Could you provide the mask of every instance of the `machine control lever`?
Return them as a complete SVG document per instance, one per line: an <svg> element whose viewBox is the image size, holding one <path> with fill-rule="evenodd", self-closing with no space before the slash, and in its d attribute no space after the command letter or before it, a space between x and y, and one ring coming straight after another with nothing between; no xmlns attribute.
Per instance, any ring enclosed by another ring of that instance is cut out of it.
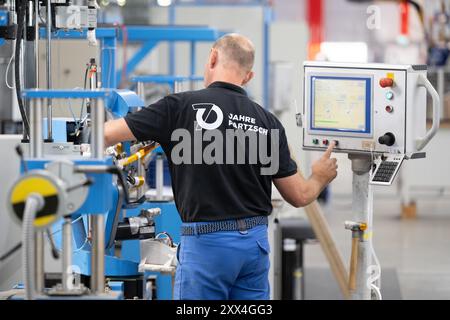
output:
<svg viewBox="0 0 450 320"><path fill-rule="evenodd" d="M395 137L393 133L389 132L388 132L381 136L379 137L378 142L381 144L385 145L390 146L394 145L395 141Z"/></svg>

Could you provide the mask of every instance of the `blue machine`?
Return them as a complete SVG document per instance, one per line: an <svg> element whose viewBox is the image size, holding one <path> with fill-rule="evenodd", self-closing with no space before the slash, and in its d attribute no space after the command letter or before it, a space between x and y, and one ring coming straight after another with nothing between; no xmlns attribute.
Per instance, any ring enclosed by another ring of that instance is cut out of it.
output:
<svg viewBox="0 0 450 320"><path fill-rule="evenodd" d="M96 37L100 40L101 78L102 87L108 89L91 91L79 90L23 90L23 99L28 100L51 99L99 99L104 101L107 109L116 117L123 117L127 113L143 106L143 102L133 91L116 89L123 77L129 77L138 65L160 42L167 41L171 43L179 41L191 43L191 76L181 77L172 75L148 77L147 81L159 83L172 83L172 89L175 82L189 80L193 81L201 79L195 76L195 42L214 41L223 34L213 28L199 27L185 27L167 26L163 27L141 26L133 26L124 28L96 28ZM118 209L119 191L111 173L88 173L87 176L95 182L89 187L89 193L85 202L79 210L72 214L73 226L73 263L80 267L80 273L91 277L91 244L86 241L87 233L87 214L106 215L105 242L108 243L116 223L114 219L118 211L126 210L126 217L137 217L143 209L161 208L163 214L155 218L156 233L167 232L171 235L175 243L179 242L179 229L181 221L173 201L163 202L145 202L131 206L125 203ZM137 270L140 259L139 240L122 241L122 257L115 257L114 246L110 246L105 249L105 276L114 278L139 277L143 275ZM125 31L128 42L141 43L141 47L127 63L125 70L116 70L116 53L118 41L123 41ZM156 277L157 299L172 299L172 284L171 277L152 273L144 273L144 279ZM55 143L67 143L68 119L53 118L53 137ZM107 167L113 164L112 158L80 158L73 160L75 166L99 167ZM68 39L87 39L87 30L64 30L60 29L52 33L52 40ZM50 160L45 158L34 158L26 161L29 170L43 169ZM0 26L8 24L8 11L0 11ZM57 247L62 247L61 233L55 232L55 240ZM39 35L42 40L48 36L45 28L40 28ZM53 225L54 232L62 229L62 220ZM43 138L46 136L45 120L41 118ZM123 290L123 282L114 283L114 289ZM123 143L124 151L130 153L130 143ZM0 46L5 42L0 39ZM161 153L160 149L154 153Z"/></svg>
<svg viewBox="0 0 450 320"><path fill-rule="evenodd" d="M4 26L8 25L8 12L5 10L0 10L0 26ZM0 46L4 44L5 43L5 39L1 38L0 39Z"/></svg>
<svg viewBox="0 0 450 320"><path fill-rule="evenodd" d="M86 214L98 213L106 215L105 238L105 244L110 239L114 226L114 218L117 214L118 196L117 186L113 181L112 174L96 173L87 175L95 182L90 188L87 200L79 210L72 215L72 220L77 221L73 225L73 264L79 267L79 272L84 275L91 276L91 253L92 249L90 243L86 241L87 233L87 223ZM132 109L144 104L137 95L125 90L102 90L92 91L70 90L63 91L59 90L45 91L27 90L22 94L25 99L61 98L74 99L90 99L101 98L105 100L107 108L118 116L122 116L129 111L124 108ZM122 256L116 258L114 245L107 247L105 253L105 276L111 278L118 278L139 277L143 275L138 271L138 266L141 259L140 254L140 240L127 240L122 243ZM160 208L163 214L155 218L156 233L166 232L171 235L175 243L179 242L179 229L181 221L174 203L170 202L146 202L130 207L128 203L123 203L121 210L126 210L126 217L137 217L143 209ZM146 273L143 278L156 277L157 299L172 299L172 280L170 276L153 273ZM54 139L57 144L67 142L66 129L64 125L67 119L54 118ZM74 165L95 166L101 165L108 166L113 164L112 157L104 159L73 159ZM42 169L52 160L46 159L34 159L27 161L29 170ZM62 246L61 230L63 221L59 220L53 227L57 248ZM160 148L153 152L162 152ZM45 130L42 135L45 137Z"/></svg>

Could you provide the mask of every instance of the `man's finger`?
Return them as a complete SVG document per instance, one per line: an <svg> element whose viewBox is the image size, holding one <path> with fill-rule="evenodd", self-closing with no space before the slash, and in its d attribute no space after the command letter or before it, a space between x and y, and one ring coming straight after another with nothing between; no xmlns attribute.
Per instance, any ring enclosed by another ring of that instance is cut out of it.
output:
<svg viewBox="0 0 450 320"><path fill-rule="evenodd" d="M323 158L330 158L332 152L335 146L335 142L333 141L331 141L327 149L323 155Z"/></svg>

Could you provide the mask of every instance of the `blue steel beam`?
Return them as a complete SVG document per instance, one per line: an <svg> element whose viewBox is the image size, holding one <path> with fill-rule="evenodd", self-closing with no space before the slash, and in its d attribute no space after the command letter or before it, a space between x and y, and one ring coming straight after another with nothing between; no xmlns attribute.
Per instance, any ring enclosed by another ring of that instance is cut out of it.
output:
<svg viewBox="0 0 450 320"><path fill-rule="evenodd" d="M144 41L148 40L159 41L192 41L205 42L214 41L222 35L223 33L214 28L205 27L197 26L199 27L187 26L165 26L161 27L145 26L127 26L128 41L132 42L135 41ZM118 38L121 39L121 33Z"/></svg>
<svg viewBox="0 0 450 320"><path fill-rule="evenodd" d="M147 75L143 76L135 76L130 79L130 81L135 83L139 82L146 83L157 83L170 84L175 82L190 81L199 81L203 80L203 76L179 76L159 75Z"/></svg>
<svg viewBox="0 0 450 320"><path fill-rule="evenodd" d="M64 30L60 29L55 32L53 32L52 37L54 39L87 39L87 29L79 30ZM98 39L109 38L116 38L119 34L117 29L113 27L109 28L96 28L96 36ZM40 38L45 39L47 35L46 28L40 28Z"/></svg>
<svg viewBox="0 0 450 320"><path fill-rule="evenodd" d="M57 90L59 89L51 90L45 90L29 89L27 90L23 90L22 95L24 99L66 99L64 98L73 99L103 99L107 98L110 94L109 90L100 89L94 90Z"/></svg>
<svg viewBox="0 0 450 320"><path fill-rule="evenodd" d="M142 60L144 60L147 55L158 43L159 42L150 40L146 42L142 45L142 46L133 56L127 63L125 77L126 77L131 73L132 73ZM123 70L121 69L116 72L116 79L118 85L120 82Z"/></svg>
<svg viewBox="0 0 450 320"><path fill-rule="evenodd" d="M225 33L221 32L214 28L199 26L162 26L127 26L126 29L128 40L129 42L142 41L198 41L203 42L214 41ZM87 29L81 30L59 30L53 33L53 38L60 39L87 39ZM96 28L96 38L115 37L120 41L122 41L122 30L112 27L110 28ZM40 36L42 39L46 38L46 32L45 28L40 28Z"/></svg>
<svg viewBox="0 0 450 320"><path fill-rule="evenodd" d="M103 88L117 88L118 84L116 74L116 67L117 37L106 37L101 39L102 46L101 47L101 79Z"/></svg>

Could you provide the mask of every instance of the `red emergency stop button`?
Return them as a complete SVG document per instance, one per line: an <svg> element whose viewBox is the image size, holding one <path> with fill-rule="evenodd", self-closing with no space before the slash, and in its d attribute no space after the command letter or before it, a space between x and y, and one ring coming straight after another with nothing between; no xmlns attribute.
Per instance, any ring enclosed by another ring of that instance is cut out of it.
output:
<svg viewBox="0 0 450 320"><path fill-rule="evenodd" d="M390 78L382 78L381 80L380 78L379 84L382 88L391 87L393 86L394 82L394 80Z"/></svg>

